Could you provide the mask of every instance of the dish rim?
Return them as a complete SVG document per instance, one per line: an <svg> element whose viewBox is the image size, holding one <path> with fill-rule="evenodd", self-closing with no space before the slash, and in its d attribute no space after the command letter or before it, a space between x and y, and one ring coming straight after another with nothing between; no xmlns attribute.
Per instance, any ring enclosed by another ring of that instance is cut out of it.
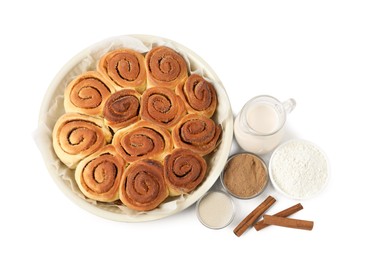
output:
<svg viewBox="0 0 366 260"><path fill-rule="evenodd" d="M126 36L135 38L140 40L144 43L162 40L166 42L170 42L191 59L194 58L194 61L202 65L211 80L218 82L226 96L225 99L227 100L229 109L228 114L228 118L225 118L226 124L221 138L221 145L225 142L225 146L222 150L215 167L211 168L212 174L215 175L211 180L211 182L197 189L199 192L186 196L183 206L176 209L165 214L154 214L128 215L110 211L104 209L92 204L83 198L79 196L69 188L61 177L52 173L56 170L52 167L52 163L43 158L48 172L61 191L72 201L85 210L93 214L106 219L123 222L139 222L155 220L170 216L182 211L196 202L209 191L219 177L229 155L233 138L233 116L230 101L226 91L220 79L211 67L198 55L191 50L179 43L169 39L157 36L138 34L133 34L129 35L121 35L110 37L90 45L79 52L66 63L53 78L46 91L43 98L39 113L38 122L38 127L42 122L42 118L44 114L48 112L51 102L53 102L55 93L61 82L74 67L94 48L105 42L109 42L117 38Z"/></svg>

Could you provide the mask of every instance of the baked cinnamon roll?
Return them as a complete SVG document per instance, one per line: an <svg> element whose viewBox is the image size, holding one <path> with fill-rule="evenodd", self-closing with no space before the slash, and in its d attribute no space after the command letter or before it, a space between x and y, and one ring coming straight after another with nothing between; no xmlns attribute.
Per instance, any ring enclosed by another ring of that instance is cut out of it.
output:
<svg viewBox="0 0 366 260"><path fill-rule="evenodd" d="M188 193L195 189L204 179L206 174L207 166L206 161L199 155L191 151L192 150L178 148L173 151L172 154L166 156L164 160L164 177L170 192L170 196L174 196Z"/></svg>
<svg viewBox="0 0 366 260"><path fill-rule="evenodd" d="M172 137L174 146L177 147L189 149L194 152L202 156L206 155L210 153L216 148L217 144L222 132L222 129L220 125L216 125L213 120L204 116L197 115L193 114L189 114L184 116L180 122L173 128L172 133Z"/></svg>
<svg viewBox="0 0 366 260"><path fill-rule="evenodd" d="M154 87L146 90L143 94L141 100L141 115L142 119L149 121L158 125L166 128L170 128L179 122L182 117L186 114L186 110L183 102L181 98L175 94L173 90L163 87Z"/></svg>
<svg viewBox="0 0 366 260"><path fill-rule="evenodd" d="M125 160L130 163L142 159L155 159L161 162L167 154L171 152L173 146L172 145L171 136L169 131L152 123L145 121L141 121L129 127L121 129L116 132L113 138L112 143L116 148L116 149Z"/></svg>
<svg viewBox="0 0 366 260"><path fill-rule="evenodd" d="M112 83L110 82L100 74L94 71L89 71L80 75L70 82L66 88L64 94L64 106L66 112L76 112L89 115L96 116L101 116L105 102L110 95L115 92L115 90Z"/></svg>
<svg viewBox="0 0 366 260"><path fill-rule="evenodd" d="M139 211L148 211L156 208L168 197L169 193L164 180L163 173L163 165L158 161L147 159L140 160L133 163L128 166L123 175L119 191L121 201L129 208Z"/></svg>
<svg viewBox="0 0 366 260"><path fill-rule="evenodd" d="M104 126L102 119L97 118L76 113L66 113L59 118L54 126L52 138L53 138L53 147L56 154L63 163L70 168L74 169L79 161L97 151L111 141L112 135L108 128Z"/></svg>
<svg viewBox="0 0 366 260"><path fill-rule="evenodd" d="M210 117L214 114L217 104L217 95L215 89L212 84L207 81L201 76L196 74L193 74L189 76L184 85L178 86L176 91L178 95L182 98L187 109L188 113L194 114L198 114Z"/></svg>
<svg viewBox="0 0 366 260"><path fill-rule="evenodd" d="M122 175L126 164L122 157L116 153L115 148L111 145L106 145L95 153L82 160L77 166L75 172L75 179L82 193L87 197L94 200L104 202L113 202L119 198L119 188Z"/></svg>
<svg viewBox="0 0 366 260"><path fill-rule="evenodd" d="M188 71L186 62L182 56L172 49L168 47L163 46L159 46L152 49L148 52L145 58L147 74L147 82L149 87L166 87L170 88L174 90L178 85L184 84L184 82L188 76Z"/></svg>
<svg viewBox="0 0 366 260"><path fill-rule="evenodd" d="M145 90L146 86L146 71L145 67L144 56L136 51L129 49L118 49L105 54L100 60L98 66L98 71L105 75L117 85L117 89L120 88L132 88L141 93Z"/></svg>
<svg viewBox="0 0 366 260"><path fill-rule="evenodd" d="M130 89L123 89L116 92L109 97L106 101L103 111L104 121L106 125L110 127L116 132L118 129L126 127L140 120L140 100L141 96L136 90Z"/></svg>

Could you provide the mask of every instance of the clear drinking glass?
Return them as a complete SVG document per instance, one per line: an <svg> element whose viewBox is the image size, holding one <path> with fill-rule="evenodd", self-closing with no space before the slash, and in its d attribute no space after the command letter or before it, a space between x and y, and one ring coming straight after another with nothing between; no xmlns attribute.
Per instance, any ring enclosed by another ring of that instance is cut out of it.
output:
<svg viewBox="0 0 366 260"><path fill-rule="evenodd" d="M296 104L295 99L289 99L283 102L281 102L272 96L266 95L261 95L253 98L245 104L236 118L234 124L234 131L235 137L239 145L246 151L258 154L265 154L273 150L281 141L283 137L287 114L288 114L295 108Z"/></svg>

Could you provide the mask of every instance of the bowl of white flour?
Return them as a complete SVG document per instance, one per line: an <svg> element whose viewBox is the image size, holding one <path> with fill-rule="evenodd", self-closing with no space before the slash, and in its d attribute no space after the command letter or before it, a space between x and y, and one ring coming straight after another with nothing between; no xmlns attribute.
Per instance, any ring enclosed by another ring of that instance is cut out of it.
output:
<svg viewBox="0 0 366 260"><path fill-rule="evenodd" d="M282 144L273 152L269 164L269 176L274 188L282 194L290 198L299 200L312 198L319 194L323 190L327 183L329 178L329 164L326 155L319 147L308 141L297 139L293 139Z"/></svg>

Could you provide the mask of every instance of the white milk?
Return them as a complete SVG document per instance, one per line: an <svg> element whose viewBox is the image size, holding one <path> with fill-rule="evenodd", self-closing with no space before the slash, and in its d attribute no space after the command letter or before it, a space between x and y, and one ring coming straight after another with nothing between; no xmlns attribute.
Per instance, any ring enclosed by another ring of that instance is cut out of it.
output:
<svg viewBox="0 0 366 260"><path fill-rule="evenodd" d="M234 124L234 131L235 137L239 145L246 151L258 154L264 154L273 150L282 140L284 133L284 126L286 119L286 114L292 111L296 104L294 100L290 99L283 103L280 102L276 99L270 96L258 96L247 102L236 118Z"/></svg>
<svg viewBox="0 0 366 260"><path fill-rule="evenodd" d="M264 134L264 135L273 133L274 132L279 128L279 121L280 123L279 117L277 113L273 107L267 104L261 103L257 104L256 104L249 108L246 114L246 120L250 128L254 130L256 132L260 134Z"/></svg>

